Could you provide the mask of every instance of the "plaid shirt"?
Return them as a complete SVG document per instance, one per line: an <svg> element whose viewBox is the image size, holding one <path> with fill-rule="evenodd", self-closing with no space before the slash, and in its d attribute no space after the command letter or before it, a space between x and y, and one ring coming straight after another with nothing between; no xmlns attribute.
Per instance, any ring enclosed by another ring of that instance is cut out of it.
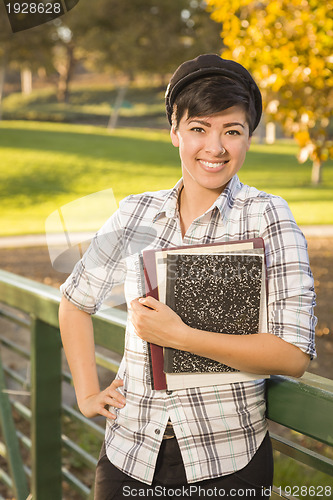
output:
<svg viewBox="0 0 333 500"><path fill-rule="evenodd" d="M253 238L260 237L264 238L268 276L268 312L269 332L297 346L312 357L315 356L314 331L316 320L313 314L315 297L305 238L295 222L286 202L279 197L271 195L242 184L235 175L210 209L192 223L183 239L181 233L177 202L182 179L170 190L133 195L122 201L118 210L96 235L86 253L61 288L67 299L88 313L94 313L107 298L114 285L124 282L125 296L129 310L131 300L145 293L140 258L143 249ZM105 438L107 454L112 463L126 474L151 485L159 449L167 422L170 417L180 448L188 482L191 483L232 473L246 466L256 452L266 433L264 380L173 391L151 390L146 343L136 335L129 319L127 323L124 355L117 377L124 379L123 393L126 398L125 408L116 411L117 419L107 421Z"/></svg>

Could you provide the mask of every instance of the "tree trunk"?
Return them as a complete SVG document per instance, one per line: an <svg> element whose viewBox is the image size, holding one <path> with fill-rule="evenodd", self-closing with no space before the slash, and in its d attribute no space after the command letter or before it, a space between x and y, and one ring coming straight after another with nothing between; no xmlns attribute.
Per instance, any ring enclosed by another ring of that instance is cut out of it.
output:
<svg viewBox="0 0 333 500"><path fill-rule="evenodd" d="M26 66L22 68L21 69L21 90L22 94L27 95L31 94L32 90L32 73L30 68Z"/></svg>
<svg viewBox="0 0 333 500"><path fill-rule="evenodd" d="M64 61L60 62L57 67L59 74L59 78L57 92L57 98L58 102L68 103L69 94L69 84L72 76L75 63L74 58L74 48L72 45L66 47L67 51L67 56Z"/></svg>
<svg viewBox="0 0 333 500"><path fill-rule="evenodd" d="M313 185L318 185L321 183L322 177L322 163L318 160L314 160L313 163L311 177L311 181Z"/></svg>
<svg viewBox="0 0 333 500"><path fill-rule="evenodd" d="M274 144L276 140L276 126L274 122L268 122L266 125L266 144Z"/></svg>
<svg viewBox="0 0 333 500"><path fill-rule="evenodd" d="M117 125L118 120L120 111L124 100L125 95L127 91L127 87L124 86L119 88L114 106L114 108L110 116L107 128L110 129L115 129Z"/></svg>

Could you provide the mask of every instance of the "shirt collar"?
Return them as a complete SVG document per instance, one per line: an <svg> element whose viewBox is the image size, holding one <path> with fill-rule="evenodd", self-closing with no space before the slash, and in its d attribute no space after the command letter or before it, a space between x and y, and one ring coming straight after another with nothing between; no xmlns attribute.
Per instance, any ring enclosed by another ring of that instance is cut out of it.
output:
<svg viewBox="0 0 333 500"><path fill-rule="evenodd" d="M216 207L219 211L222 219L225 224L228 221L230 212L234 205L235 199L242 185L237 175L234 175L228 183L223 191L216 200L212 206L209 210L213 210Z"/></svg>
<svg viewBox="0 0 333 500"><path fill-rule="evenodd" d="M228 221L229 213L233 206L237 193L241 188L241 184L237 175L234 175L228 183L223 191L206 213L212 211L216 208L219 210L221 217L224 222ZM169 218L173 218L177 216L178 210L178 200L179 194L183 186L183 180L182 177L168 193L166 198L157 212L153 220L157 220L163 214Z"/></svg>
<svg viewBox="0 0 333 500"><path fill-rule="evenodd" d="M162 204L160 208L157 212L153 220L158 220L159 216L164 215L169 218L173 218L177 216L178 210L178 198L181 190L183 186L183 179L181 178L171 190L167 192L167 196L165 200Z"/></svg>

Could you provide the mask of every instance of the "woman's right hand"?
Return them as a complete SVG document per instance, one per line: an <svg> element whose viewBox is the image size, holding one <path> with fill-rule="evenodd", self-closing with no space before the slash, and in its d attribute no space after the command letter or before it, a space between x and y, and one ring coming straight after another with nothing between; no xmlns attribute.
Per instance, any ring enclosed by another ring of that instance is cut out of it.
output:
<svg viewBox="0 0 333 500"><path fill-rule="evenodd" d="M126 403L126 399L117 389L123 385L123 380L119 379L116 379L104 390L96 394L91 395L87 397L79 403L80 410L85 417L91 418L96 416L101 415L107 418L114 419L116 418L116 415L110 412L107 408L110 406L116 408L123 408Z"/></svg>

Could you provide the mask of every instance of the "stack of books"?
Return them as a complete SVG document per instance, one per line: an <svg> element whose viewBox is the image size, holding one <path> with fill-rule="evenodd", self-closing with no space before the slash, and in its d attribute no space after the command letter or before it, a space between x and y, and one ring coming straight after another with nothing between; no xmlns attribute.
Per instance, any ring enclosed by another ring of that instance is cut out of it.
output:
<svg viewBox="0 0 333 500"><path fill-rule="evenodd" d="M147 294L166 304L176 312L187 325L205 331L235 335L246 335L267 332L266 268L265 264L264 241L260 238L246 240L148 250L143 252L143 260L146 290ZM219 362L192 353L170 348L165 348L149 343L148 350L151 383L154 390L172 390L225 384L267 378L267 375L242 372Z"/></svg>

